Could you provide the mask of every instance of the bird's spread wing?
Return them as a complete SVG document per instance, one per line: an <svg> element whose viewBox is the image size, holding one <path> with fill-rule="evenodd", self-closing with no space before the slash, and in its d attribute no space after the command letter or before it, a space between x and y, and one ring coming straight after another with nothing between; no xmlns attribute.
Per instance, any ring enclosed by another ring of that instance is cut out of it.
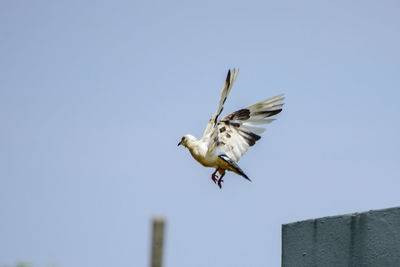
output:
<svg viewBox="0 0 400 267"><path fill-rule="evenodd" d="M214 144L214 149L218 149L227 155L233 160L237 162L250 146L252 146L261 138L259 134L265 131L262 125L267 124L275 120L274 118L268 118L281 112L283 104L282 102L284 99L283 95L278 95L278 96L271 98L265 100L245 108L232 113L222 118L217 124L217 135L213 138Z"/></svg>
<svg viewBox="0 0 400 267"><path fill-rule="evenodd" d="M223 109L223 106L229 93L236 78L238 74L239 70L232 69L234 70L229 70L223 87L221 91L220 99L219 103L218 108L209 121L203 134L202 138L204 141L209 140L215 135L218 117L221 113Z"/></svg>

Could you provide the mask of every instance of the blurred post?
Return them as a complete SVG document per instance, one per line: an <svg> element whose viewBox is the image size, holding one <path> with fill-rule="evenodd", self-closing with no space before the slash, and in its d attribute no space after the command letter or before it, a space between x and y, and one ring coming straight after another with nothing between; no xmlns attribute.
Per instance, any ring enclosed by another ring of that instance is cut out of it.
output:
<svg viewBox="0 0 400 267"><path fill-rule="evenodd" d="M152 221L152 242L151 263L151 267L162 267L163 249L164 235L165 223L165 219L163 218L154 218Z"/></svg>

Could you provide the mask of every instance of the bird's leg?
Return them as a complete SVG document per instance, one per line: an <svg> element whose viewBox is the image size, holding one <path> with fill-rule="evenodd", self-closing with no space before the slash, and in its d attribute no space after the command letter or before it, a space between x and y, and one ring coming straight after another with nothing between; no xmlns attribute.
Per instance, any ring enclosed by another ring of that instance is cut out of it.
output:
<svg viewBox="0 0 400 267"><path fill-rule="evenodd" d="M214 173L213 173L211 177L213 182L216 183L217 183L217 180L218 176L216 174L218 170L218 168L217 168Z"/></svg>
<svg viewBox="0 0 400 267"><path fill-rule="evenodd" d="M218 185L221 190L222 188L221 182L222 183L223 182L222 178L224 177L225 173L225 171L220 177L218 181Z"/></svg>

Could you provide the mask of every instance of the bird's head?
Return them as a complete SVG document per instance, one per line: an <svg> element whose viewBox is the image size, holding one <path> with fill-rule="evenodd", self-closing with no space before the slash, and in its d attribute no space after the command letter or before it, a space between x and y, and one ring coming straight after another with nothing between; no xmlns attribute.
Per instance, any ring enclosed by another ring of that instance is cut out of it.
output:
<svg viewBox="0 0 400 267"><path fill-rule="evenodd" d="M197 139L193 136L189 134L187 134L183 136L178 144L179 145L177 146L182 145L186 147L188 147L188 144L194 141L197 141Z"/></svg>

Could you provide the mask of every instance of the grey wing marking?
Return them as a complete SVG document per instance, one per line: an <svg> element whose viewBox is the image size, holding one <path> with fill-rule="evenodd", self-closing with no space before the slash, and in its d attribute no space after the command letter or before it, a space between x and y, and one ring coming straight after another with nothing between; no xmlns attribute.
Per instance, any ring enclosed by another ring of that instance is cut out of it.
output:
<svg viewBox="0 0 400 267"><path fill-rule="evenodd" d="M283 94L275 97L267 99L245 108L232 113L224 117L217 123L218 132L218 144L221 150L227 154L232 159L237 162L243 154L247 151L248 147L252 146L261 138L260 134L264 132L263 124L267 124L275 120L271 117L281 112L283 104Z"/></svg>

